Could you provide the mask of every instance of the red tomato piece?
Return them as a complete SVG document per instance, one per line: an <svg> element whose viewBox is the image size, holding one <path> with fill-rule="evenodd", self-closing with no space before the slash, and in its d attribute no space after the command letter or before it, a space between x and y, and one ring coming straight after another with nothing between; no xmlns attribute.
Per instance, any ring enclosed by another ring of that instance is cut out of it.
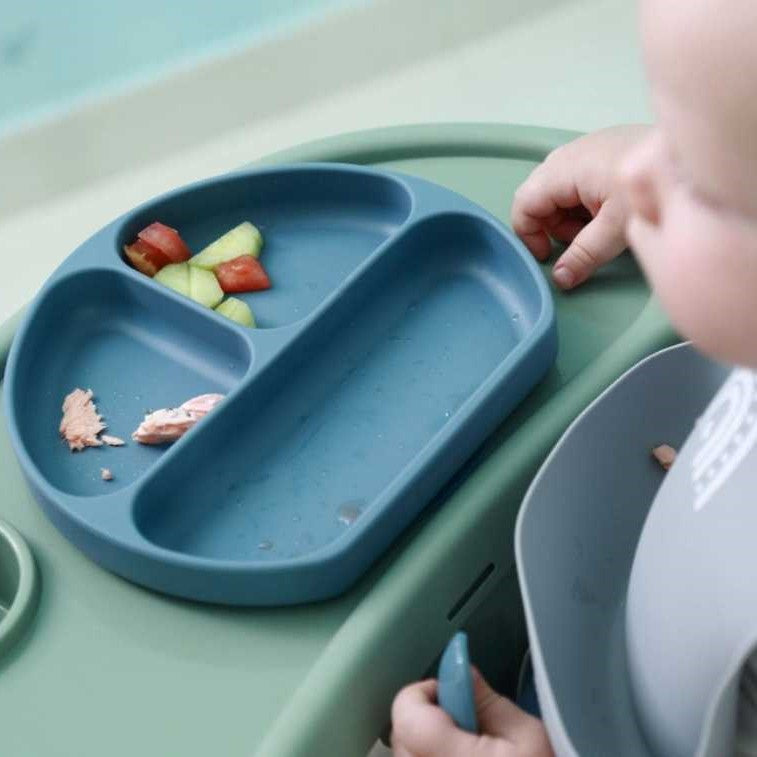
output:
<svg viewBox="0 0 757 757"><path fill-rule="evenodd" d="M154 247L150 244L138 238L132 245L124 245L124 251L126 256L134 268L151 277L172 261L162 251Z"/></svg>
<svg viewBox="0 0 757 757"><path fill-rule="evenodd" d="M151 244L139 238L130 246L135 250L156 265L159 269L172 262L171 258L164 251Z"/></svg>
<svg viewBox="0 0 757 757"><path fill-rule="evenodd" d="M137 251L133 246L125 245L124 248L124 252L130 264L137 270L150 277L154 276L159 269L142 254Z"/></svg>
<svg viewBox="0 0 757 757"><path fill-rule="evenodd" d="M227 293L236 293L263 290L270 288L271 284L269 277L257 259L249 255L243 255L214 267L215 274L223 291Z"/></svg>
<svg viewBox="0 0 757 757"><path fill-rule="evenodd" d="M191 256L191 252L176 230L159 222L154 222L142 230L138 234L138 239L143 241L158 249L166 255L171 263L177 263L187 261Z"/></svg>

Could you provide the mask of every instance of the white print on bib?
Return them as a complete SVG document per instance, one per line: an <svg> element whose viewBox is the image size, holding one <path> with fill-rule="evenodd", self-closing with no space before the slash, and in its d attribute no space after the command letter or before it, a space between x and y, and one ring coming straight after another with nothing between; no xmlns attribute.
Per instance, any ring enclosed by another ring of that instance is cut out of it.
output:
<svg viewBox="0 0 757 757"><path fill-rule="evenodd" d="M694 511L701 510L717 490L732 474L752 448L757 440L757 374L743 368L735 371L722 387L705 414L697 423L697 439L703 444L692 460L692 474L695 497Z"/></svg>

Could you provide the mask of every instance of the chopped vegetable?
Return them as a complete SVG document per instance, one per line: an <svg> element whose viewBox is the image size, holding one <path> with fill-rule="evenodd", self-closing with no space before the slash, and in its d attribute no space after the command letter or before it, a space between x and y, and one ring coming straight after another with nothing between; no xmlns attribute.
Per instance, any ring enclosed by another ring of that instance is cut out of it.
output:
<svg viewBox="0 0 757 757"><path fill-rule="evenodd" d="M223 298L223 292L214 274L203 269L192 267L185 263L169 264L158 272L155 277L156 281L186 296L207 307L213 308L220 303Z"/></svg>
<svg viewBox="0 0 757 757"><path fill-rule="evenodd" d="M255 327L256 325L253 313L246 303L234 297L230 297L215 308L216 312L244 326Z"/></svg>
<svg viewBox="0 0 757 757"><path fill-rule="evenodd" d="M197 302L210 308L216 307L223 300L223 291L215 275L210 271L199 268L193 266L189 266L189 296Z"/></svg>
<svg viewBox="0 0 757 757"><path fill-rule="evenodd" d="M155 280L187 297L190 297L190 275L189 266L186 262L180 263L170 264L161 269L154 277Z"/></svg>
<svg viewBox="0 0 757 757"><path fill-rule="evenodd" d="M171 263L177 263L188 260L191 256L191 252L176 230L161 223L154 222L138 233L137 238L133 243L124 246L125 255L134 268L151 277L156 275L162 268Z"/></svg>
<svg viewBox="0 0 757 757"><path fill-rule="evenodd" d="M101 468L101 477L103 481L112 481L113 479L113 475L110 469L106 468Z"/></svg>
<svg viewBox="0 0 757 757"><path fill-rule="evenodd" d="M652 455L657 461L666 471L670 469L676 459L677 453L675 449L667 444L663 444L653 448L651 451Z"/></svg>
<svg viewBox="0 0 757 757"><path fill-rule="evenodd" d="M260 231L247 220L227 232L193 257L177 230L156 221L140 231L134 243L124 246L125 255L135 268L171 289L209 308L216 308L219 313L245 326L255 327L255 320L249 306L234 297L221 305L224 293L252 292L270 288L271 284L269 277L257 258L262 248L263 240Z"/></svg>
<svg viewBox="0 0 757 757"><path fill-rule="evenodd" d="M249 222L245 221L232 229L210 244L199 253L191 258L190 265L210 270L223 263L243 255L258 257L263 245L263 239L259 230Z"/></svg>
<svg viewBox="0 0 757 757"><path fill-rule="evenodd" d="M124 252L127 258L134 268L148 276L152 277L167 264L171 261L164 253L143 240L137 239L133 244L124 246Z"/></svg>
<svg viewBox="0 0 757 757"><path fill-rule="evenodd" d="M110 435L102 434L100 438L105 445L117 447L125 446L125 442L121 438L114 436Z"/></svg>
<svg viewBox="0 0 757 757"><path fill-rule="evenodd" d="M255 291L269 289L271 285L269 277L258 260L249 256L241 256L216 266L215 272L221 287L225 293L235 293Z"/></svg>
<svg viewBox="0 0 757 757"><path fill-rule="evenodd" d="M191 252L176 230L159 222L154 222L138 233L138 239L143 241L151 245L161 251L169 260L169 262L178 263L188 260L191 256Z"/></svg>

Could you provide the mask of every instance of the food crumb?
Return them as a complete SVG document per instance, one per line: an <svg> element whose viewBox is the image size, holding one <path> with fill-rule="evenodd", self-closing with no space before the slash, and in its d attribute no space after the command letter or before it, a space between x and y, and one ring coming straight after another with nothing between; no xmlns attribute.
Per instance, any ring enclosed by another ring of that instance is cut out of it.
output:
<svg viewBox="0 0 757 757"><path fill-rule="evenodd" d="M125 446L125 441L118 437L110 435L102 434L99 438L107 445L116 447Z"/></svg>
<svg viewBox="0 0 757 757"><path fill-rule="evenodd" d="M669 470L675 461L677 454L676 450L668 444L663 444L653 448L651 451L652 456L653 456L664 470Z"/></svg>
<svg viewBox="0 0 757 757"><path fill-rule="evenodd" d="M109 481L113 480L113 475L110 469L106 468L102 468L101 471L101 477L103 481Z"/></svg>

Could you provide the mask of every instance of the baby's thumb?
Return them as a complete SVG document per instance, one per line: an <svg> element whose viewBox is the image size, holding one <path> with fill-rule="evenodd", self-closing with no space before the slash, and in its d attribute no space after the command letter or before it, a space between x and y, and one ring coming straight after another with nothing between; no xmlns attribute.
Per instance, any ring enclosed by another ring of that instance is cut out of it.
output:
<svg viewBox="0 0 757 757"><path fill-rule="evenodd" d="M578 233L570 245L560 257L554 266L553 275L556 284L562 289L571 289L587 280L599 268L619 255L626 248L625 229L625 217L620 204L610 199L603 204L595 218Z"/></svg>
<svg viewBox="0 0 757 757"><path fill-rule="evenodd" d="M544 728L540 720L530 715L508 699L495 692L488 684L477 669L473 668L475 700L478 719L483 741L487 744L497 744L501 750L496 752L497 757L505 757L511 754L551 756L553 753ZM486 737L495 737L491 742ZM509 749L502 749L506 743ZM482 754L488 754L482 749Z"/></svg>

